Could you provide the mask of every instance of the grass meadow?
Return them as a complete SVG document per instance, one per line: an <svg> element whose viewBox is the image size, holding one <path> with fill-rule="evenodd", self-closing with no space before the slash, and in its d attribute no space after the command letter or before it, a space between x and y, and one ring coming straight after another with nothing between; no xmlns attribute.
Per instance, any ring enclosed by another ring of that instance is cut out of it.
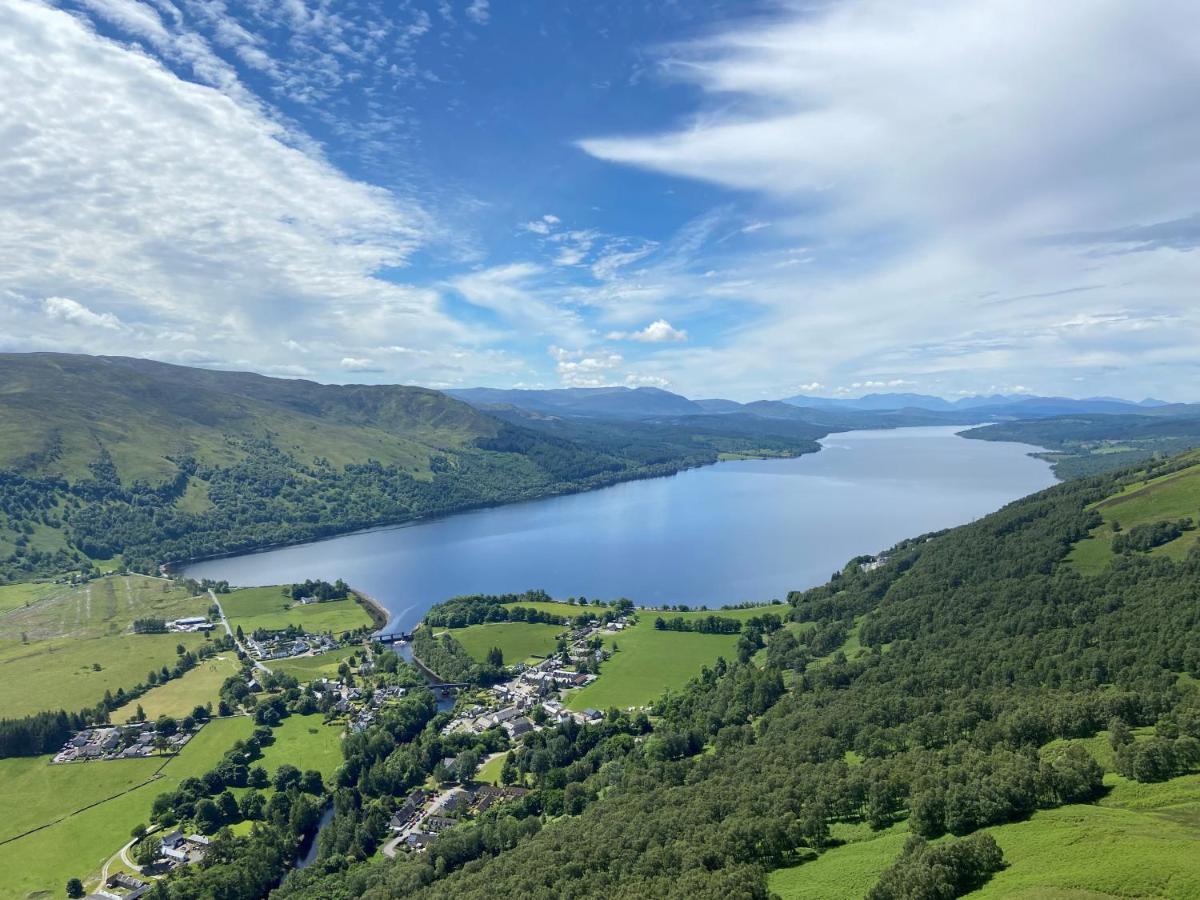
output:
<svg viewBox="0 0 1200 900"><path fill-rule="evenodd" d="M203 637L195 634L125 635L78 640L69 638L22 643L18 640L0 640L0 708L5 716L21 716L52 709L75 711L94 705L102 699L106 690L129 689L146 678L150 670L175 663L177 645L193 648L203 643Z"/></svg>
<svg viewBox="0 0 1200 900"><path fill-rule="evenodd" d="M200 662L196 667L179 678L153 688L139 698L112 712L111 721L119 723L124 722L134 716L139 704L148 719L153 720L162 715L181 717L191 713L196 706L211 703L215 710L219 697L219 690L224 680L238 672L238 662L233 651Z"/></svg>
<svg viewBox="0 0 1200 900"><path fill-rule="evenodd" d="M1113 535L1110 523L1117 521L1124 531L1140 524L1187 517L1200 521L1200 464L1190 468L1129 486L1119 493L1094 505L1105 522L1088 537L1077 543L1068 558L1078 571L1086 575L1099 574L1115 558L1111 546ZM1192 531L1171 542L1154 549L1149 553L1179 560L1200 542L1200 532Z"/></svg>
<svg viewBox="0 0 1200 900"><path fill-rule="evenodd" d="M263 748L263 757L254 764L264 766L272 775L279 765L288 762L301 770L314 769L320 771L327 783L342 761L341 746L341 725L325 725L321 714L293 715L282 721L273 731L275 742Z"/></svg>
<svg viewBox="0 0 1200 900"><path fill-rule="evenodd" d="M567 706L575 710L638 707L647 705L666 691L679 689L705 665L712 665L720 655L730 660L736 657L737 635L717 635L656 630L653 626L656 613L641 610L639 624L604 638L606 646L619 648L602 666L599 678L589 686L567 694Z"/></svg>
<svg viewBox="0 0 1200 900"><path fill-rule="evenodd" d="M221 605L232 627L241 626L245 634L250 635L255 629L280 630L294 624L312 632L327 632L338 633L372 625L372 621L367 612L352 599L306 604L293 604L289 596L285 596L280 586L239 589L221 597Z"/></svg>
<svg viewBox="0 0 1200 900"><path fill-rule="evenodd" d="M1200 775L1188 775L1157 784L1139 784L1110 773L1105 780L1110 792L1096 804L1080 804L1036 812L1026 820L986 829L1003 849L1007 866L980 889L967 896L974 898L1048 898L1052 900L1151 897L1188 899L1200 896L1200 853L1195 852L1200 840ZM847 843L826 851L814 860L769 874L769 889L785 900L808 900L862 897L899 854L909 833L905 823L875 834L861 826L833 826L833 835Z"/></svg>
<svg viewBox="0 0 1200 900"><path fill-rule="evenodd" d="M53 766L47 764L48 757L0 761L0 808L11 811L21 804L24 823L30 828L43 824L47 827L0 845L0 872L4 872L0 897L59 897L68 877L88 878L87 887L94 890L102 864L126 842L134 825L146 822L155 796L174 789L183 778L201 775L213 767L236 740L248 737L254 726L248 717L213 720L176 756L165 760L124 760Z"/></svg>
<svg viewBox="0 0 1200 900"><path fill-rule="evenodd" d="M344 647L318 655L270 661L270 670L290 675L303 683L325 677L336 678L339 664L360 649L353 647Z"/></svg>
<svg viewBox="0 0 1200 900"><path fill-rule="evenodd" d="M503 653L505 664L511 664L526 661L533 657L545 657L554 652L558 636L565 631L562 626L539 623L511 622L501 622L468 626L449 630L453 636L475 660L483 662L491 648L499 647Z"/></svg>

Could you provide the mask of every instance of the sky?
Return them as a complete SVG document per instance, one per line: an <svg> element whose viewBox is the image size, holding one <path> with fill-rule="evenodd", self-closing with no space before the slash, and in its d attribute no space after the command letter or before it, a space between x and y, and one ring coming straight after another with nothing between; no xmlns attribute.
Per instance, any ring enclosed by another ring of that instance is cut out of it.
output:
<svg viewBox="0 0 1200 900"><path fill-rule="evenodd" d="M1200 400L1200 200L1200 3L1156 0L1153 14L1126 0L827 0L807 3L590 0L3 0L0 12L0 352L55 351L141 356L182 364L346 383L406 383L440 387L653 386L696 397L765 398L916 390L948 397L994 392Z"/></svg>

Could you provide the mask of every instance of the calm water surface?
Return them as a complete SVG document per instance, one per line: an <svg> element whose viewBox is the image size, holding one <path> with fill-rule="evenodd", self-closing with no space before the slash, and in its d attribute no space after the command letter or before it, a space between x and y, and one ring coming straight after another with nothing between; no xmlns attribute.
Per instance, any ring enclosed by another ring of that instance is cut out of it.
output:
<svg viewBox="0 0 1200 900"><path fill-rule="evenodd" d="M287 548L191 565L184 573L245 586L341 577L385 604L394 615L388 630L410 630L433 603L464 592L504 593L540 586L555 596L626 597L645 605L680 602L715 606L748 600L765 601L821 583L853 556L883 550L906 537L964 523L1056 482L1047 464L1029 456L1030 446L961 439L953 426L844 433L826 437L823 451L795 459L729 462L655 479L627 483L591 492L466 513L406 526L379 529Z"/></svg>

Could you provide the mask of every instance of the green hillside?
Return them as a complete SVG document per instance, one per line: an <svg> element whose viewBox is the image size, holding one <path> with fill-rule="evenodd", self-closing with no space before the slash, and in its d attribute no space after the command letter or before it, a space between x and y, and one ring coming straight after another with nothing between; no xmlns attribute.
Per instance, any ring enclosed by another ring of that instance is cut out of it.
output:
<svg viewBox="0 0 1200 900"><path fill-rule="evenodd" d="M728 655L652 706L649 718L617 712L592 729L571 724L525 736L512 753L512 764L531 793L499 819L482 817L425 851L386 864L342 853L372 829L371 810L397 792L361 779L331 825L340 843L315 866L289 875L276 898L392 896L464 900L499 896L717 898L723 897L944 898L959 897L1193 897L1200 882L1200 800L1200 617L1197 613L1200 553L1127 552L1094 574L1083 575L1070 560L1071 548L1101 524L1110 504L1158 517L1186 502L1197 460L1185 456L1146 470L1065 482L958 529L901 542L873 572L852 563L824 586L793 594L776 611L799 627L769 640L764 658ZM399 772L415 755L386 722L344 747L348 765ZM596 685L612 674L608 660Z"/></svg>
<svg viewBox="0 0 1200 900"><path fill-rule="evenodd" d="M334 385L174 366L145 360L53 354L0 354L0 582L79 569L115 558L148 572L160 563L302 540L423 516L586 489L717 461L724 454L793 455L818 449L809 434L767 434L760 426L729 431L647 426L628 434L611 430L563 435L544 433L494 417L436 391L406 386Z"/></svg>
<svg viewBox="0 0 1200 900"><path fill-rule="evenodd" d="M1169 523L1187 519L1200 520L1200 454L1190 452L1167 465L1153 467L1093 506L1103 521L1090 531L1090 535L1075 545L1069 558L1080 572L1094 575L1109 565L1117 556L1113 543L1156 523ZM1129 551L1181 560L1197 545L1199 531L1183 530L1180 534L1146 549Z"/></svg>

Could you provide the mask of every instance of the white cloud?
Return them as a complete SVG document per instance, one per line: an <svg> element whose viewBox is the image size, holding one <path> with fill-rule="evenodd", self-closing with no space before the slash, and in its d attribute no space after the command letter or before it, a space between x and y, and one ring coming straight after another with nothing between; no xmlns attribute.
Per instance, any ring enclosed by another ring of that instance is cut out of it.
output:
<svg viewBox="0 0 1200 900"><path fill-rule="evenodd" d="M374 363L371 359L365 358L345 357L340 360L340 367L348 371L359 372L365 372L378 371Z"/></svg>
<svg viewBox="0 0 1200 900"><path fill-rule="evenodd" d="M488 332L463 326L443 311L437 290L402 285L375 274L403 267L415 249L428 243L440 228L422 208L374 186L348 177L322 157L303 136L271 116L232 76L211 66L204 83L183 80L149 54L98 35L85 19L27 0L0 3L0 246L0 290L15 298L53 297L43 306L14 300L3 319L9 335L21 335L21 346L132 353L188 363L177 345L200 336L219 360L261 369L289 364L287 340L323 349L305 364L331 372L388 333L433 349L476 345ZM122 0L92 0L91 8L176 62L187 47L196 66L208 59L202 45L176 36L150 8ZM104 345L48 324L49 319L101 328L111 336ZM122 327L115 311L136 310L137 327Z"/></svg>
<svg viewBox="0 0 1200 900"><path fill-rule="evenodd" d="M543 296L536 279L545 271L542 267L532 263L513 263L480 270L454 278L448 285L471 304L491 311L510 323L573 342L581 340L585 330L574 312L556 305L553 296Z"/></svg>
<svg viewBox="0 0 1200 900"><path fill-rule="evenodd" d="M471 0L465 11L465 16L477 25L486 25L490 18L489 0Z"/></svg>
<svg viewBox="0 0 1200 900"><path fill-rule="evenodd" d="M43 308L47 316L52 319L89 327L96 327L113 330L119 330L122 326L120 320L111 313L97 313L77 301L63 297L53 296L46 298L43 302Z"/></svg>
<svg viewBox="0 0 1200 900"><path fill-rule="evenodd" d="M613 385L620 380L611 372L623 364L624 360L620 354L607 351L594 352L579 350L571 351L552 345L548 350L556 365L556 371L563 385L569 387L596 387Z"/></svg>
<svg viewBox="0 0 1200 900"><path fill-rule="evenodd" d="M688 339L687 331L674 328L666 319L658 319L640 330L631 332L611 331L605 338L609 340L625 340L649 343L681 342Z"/></svg>
<svg viewBox="0 0 1200 900"><path fill-rule="evenodd" d="M690 393L760 392L794 377L793 365L829 384L912 381L953 390L1002 380L1062 391L1084 370L1099 393L1154 392L1180 396L1179 385L1195 379L1195 365L1180 362L1200 340L1200 313L1193 294L1200 272L1200 227L1195 198L1177 188L1200 177L1200 127L1187 86L1200 78L1200 63L1189 38L1200 30L1200 6L1185 0L1163 0L1152 15L1119 0L982 0L965 5L948 0L843 0L815 6L781 6L775 16L670 49L665 71L700 88L706 100L686 122L665 123L658 133L586 138L579 145L598 158L759 194L770 203L772 240L804 249L780 253L757 244L708 268L720 274L721 289L708 291L690 269L635 271L592 295L611 316L635 311L673 318L680 304L721 311L735 322L716 344L662 349L655 361Z"/></svg>

